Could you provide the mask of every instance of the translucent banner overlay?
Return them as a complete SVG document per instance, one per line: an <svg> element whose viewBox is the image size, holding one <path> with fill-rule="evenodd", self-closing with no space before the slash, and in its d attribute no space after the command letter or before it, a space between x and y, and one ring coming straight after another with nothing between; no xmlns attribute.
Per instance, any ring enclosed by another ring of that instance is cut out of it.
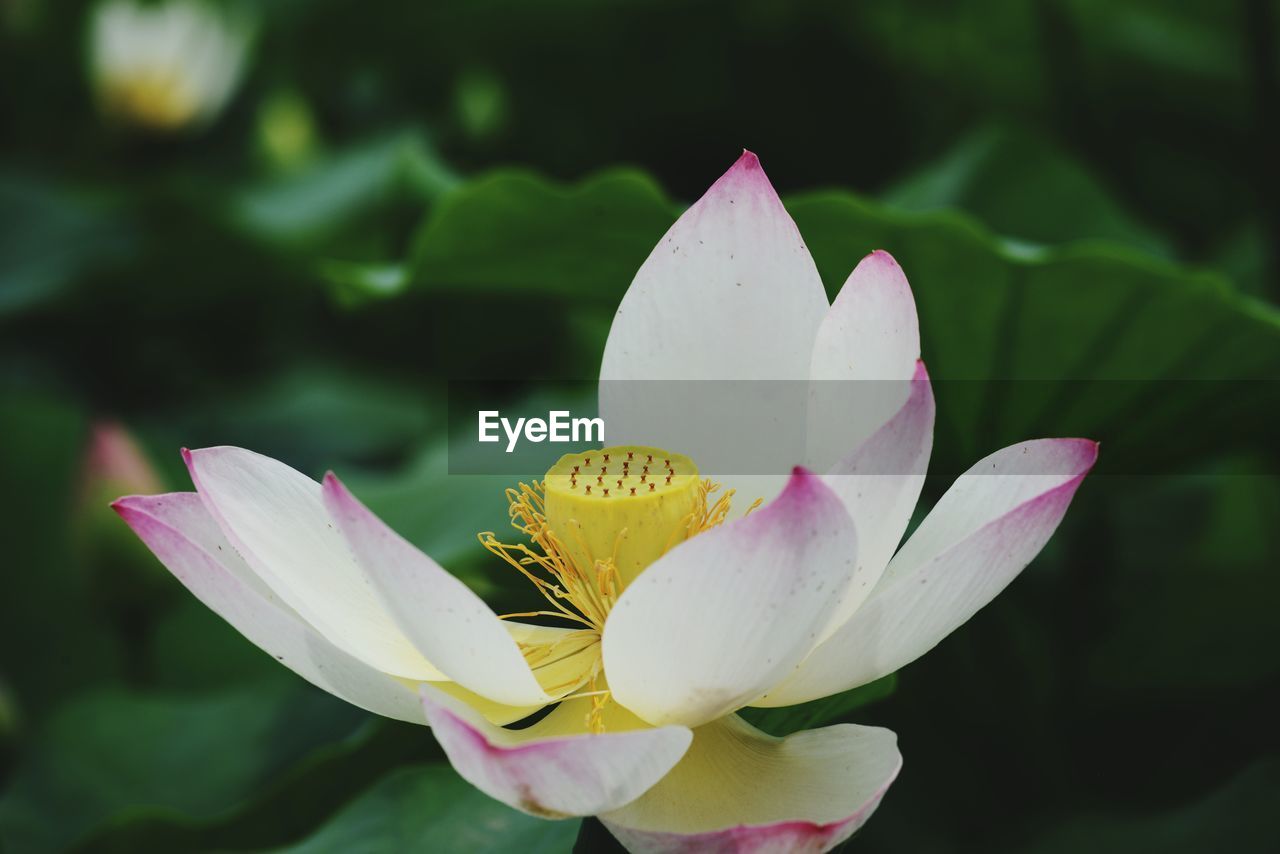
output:
<svg viewBox="0 0 1280 854"><path fill-rule="evenodd" d="M690 456L707 476L786 475L798 464L825 473L872 437L887 443L908 425L926 423L930 407L936 405L932 460L926 473L955 475L999 448L1032 438L1084 437L1102 443L1099 473L1134 475L1213 473L1223 455L1254 450L1257 474L1280 473L1276 436L1280 380L1174 381L1001 381L929 380L922 377L893 381L589 381L549 384L450 382L448 388L448 473L538 478L563 454L617 445L650 445ZM880 454L858 472L883 475L918 474L922 463ZM1025 474L1059 474L1040 465Z"/></svg>

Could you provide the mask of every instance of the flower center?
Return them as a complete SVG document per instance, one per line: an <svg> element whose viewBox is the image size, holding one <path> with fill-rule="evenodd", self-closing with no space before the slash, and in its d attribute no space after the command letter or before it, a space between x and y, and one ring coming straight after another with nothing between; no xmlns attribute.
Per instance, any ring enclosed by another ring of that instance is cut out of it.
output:
<svg viewBox="0 0 1280 854"><path fill-rule="evenodd" d="M570 559L577 565L591 566L604 559L615 566L622 588L635 579L644 568L690 534L686 523L697 511L701 486L696 465L686 456L649 447L626 446L563 456L547 473L544 483L547 523L563 543Z"/></svg>
<svg viewBox="0 0 1280 854"><path fill-rule="evenodd" d="M526 577L549 603L552 609L503 615L507 618L549 616L574 622L579 628L562 639L520 642L524 656L549 693L553 688L542 678L549 662L559 665L555 688L566 688L566 657L580 676L568 675L568 691L586 684L595 700L589 725L597 729L608 691L595 689L604 676L599 658L599 640L608 614L624 588L648 566L677 544L723 522L729 512L733 490L714 496L720 486L700 478L696 465L687 456L645 446L621 446L563 456L541 480L506 490L512 524L530 543L501 543L491 531L478 534L481 543ZM571 639L575 652L565 656L565 642Z"/></svg>
<svg viewBox="0 0 1280 854"><path fill-rule="evenodd" d="M170 130L183 126L195 116L198 104L178 75L158 70L132 70L126 73L111 74L103 83L104 100L108 110L118 118L154 128Z"/></svg>

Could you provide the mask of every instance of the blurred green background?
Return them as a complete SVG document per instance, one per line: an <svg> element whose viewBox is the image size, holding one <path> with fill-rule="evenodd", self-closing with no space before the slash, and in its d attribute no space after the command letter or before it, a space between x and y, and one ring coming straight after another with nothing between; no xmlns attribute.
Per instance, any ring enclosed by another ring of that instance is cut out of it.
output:
<svg viewBox="0 0 1280 854"><path fill-rule="evenodd" d="M849 850L872 852L1268 852L1280 850L1280 483L1276 444L1280 385L1280 5L1266 0L1090 0L744 3L647 0L421 3L280 0L246 5L258 22L241 84L205 128L146 129L99 103L87 60L89 5L57 0L0 0L0 543L0 848L7 852L249 850L350 852L608 849L600 826L534 821L485 798L454 775L426 729L373 718L312 688L253 648L179 587L105 506L121 492L189 488L177 448L243 444L317 475L331 467L395 527L497 602L524 591L475 544L474 532L503 524L502 479L445 476L445 381L592 379L614 309L635 270L677 214L749 146L786 199L833 294L861 255L885 247L901 261L917 294L926 360L940 387L934 471L953 473L1002 444L1036 435L1086 435L1103 441L1103 460L1045 553L998 601L918 664L872 688L758 719L774 733L845 719L897 730L906 770ZM926 485L925 508L948 484L940 475Z"/></svg>

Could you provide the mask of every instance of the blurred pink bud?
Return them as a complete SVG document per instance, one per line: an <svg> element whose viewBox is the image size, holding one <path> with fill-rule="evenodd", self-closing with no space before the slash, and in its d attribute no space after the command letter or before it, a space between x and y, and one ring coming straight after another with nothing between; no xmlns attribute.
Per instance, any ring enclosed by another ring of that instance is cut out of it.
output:
<svg viewBox="0 0 1280 854"><path fill-rule="evenodd" d="M122 494L149 494L164 490L160 478L134 438L122 425L114 421L100 421L93 424L86 451L82 473L83 494L89 501L109 492L112 497Z"/></svg>

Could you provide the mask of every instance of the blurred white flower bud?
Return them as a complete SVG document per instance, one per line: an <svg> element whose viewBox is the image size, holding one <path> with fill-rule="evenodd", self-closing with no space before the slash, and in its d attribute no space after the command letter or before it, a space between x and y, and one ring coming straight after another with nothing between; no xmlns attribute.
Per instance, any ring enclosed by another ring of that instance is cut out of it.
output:
<svg viewBox="0 0 1280 854"><path fill-rule="evenodd" d="M92 81L100 108L112 121L153 131L167 132L204 127L216 118L240 83L257 22L246 10L233 11L202 0L170 0L146 5L136 0L105 0L94 10L90 27L89 60Z"/></svg>

